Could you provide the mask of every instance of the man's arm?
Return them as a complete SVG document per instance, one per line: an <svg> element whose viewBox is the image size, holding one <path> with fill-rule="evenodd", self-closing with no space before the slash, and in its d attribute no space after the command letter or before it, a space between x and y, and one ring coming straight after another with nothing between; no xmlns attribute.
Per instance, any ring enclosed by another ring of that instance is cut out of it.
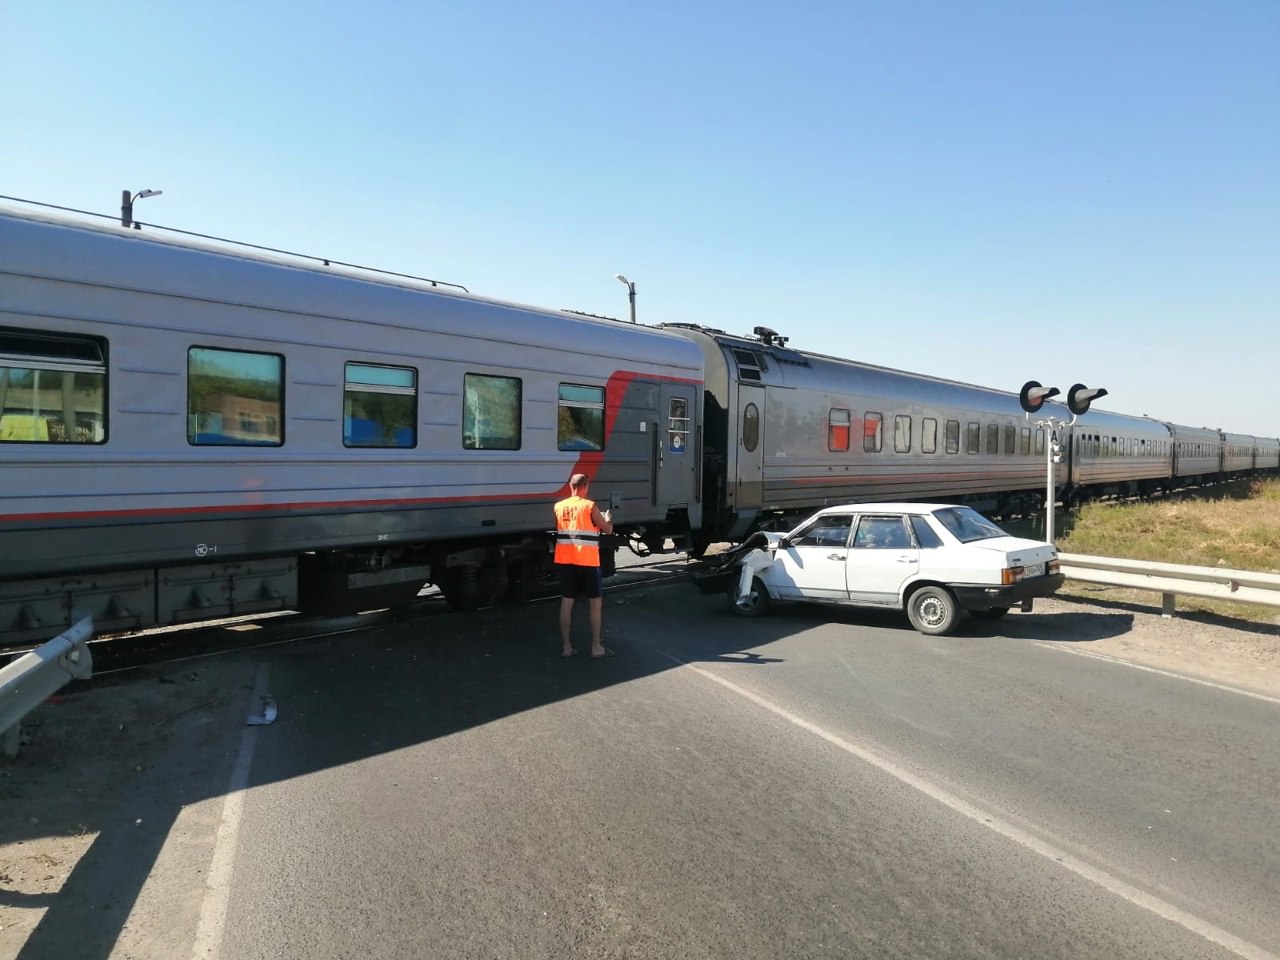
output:
<svg viewBox="0 0 1280 960"><path fill-rule="evenodd" d="M601 512L597 505L593 505L591 517L593 523L605 534L611 534L613 531L613 525L609 511Z"/></svg>

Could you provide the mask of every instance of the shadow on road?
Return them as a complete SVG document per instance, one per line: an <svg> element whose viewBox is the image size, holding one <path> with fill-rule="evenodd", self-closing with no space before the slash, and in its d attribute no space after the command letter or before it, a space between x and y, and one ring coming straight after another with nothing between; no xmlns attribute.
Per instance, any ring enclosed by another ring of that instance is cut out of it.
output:
<svg viewBox="0 0 1280 960"><path fill-rule="evenodd" d="M253 768L249 786L298 777L449 736L493 721L673 669L680 658L770 665L781 661L748 651L761 641L693 620L673 634L660 605L662 589L621 576L606 600L605 643L620 653L615 659L560 658L555 601L412 619L376 618L370 628L258 650L243 650L212 660L140 668L125 676L103 676L67 687L56 705L45 705L30 718L36 737L14 762L0 763L0 846L17 854L0 865L0 909L47 908L16 954L16 960L103 960L110 956L178 818L186 807L225 795L250 704L253 678L259 662L272 662L271 692L280 705L280 720L259 732L259 737L286 736L298 747L268 773ZM586 608L575 611L575 639L585 649ZM691 609L723 625L721 608L695 602ZM71 850L65 861L46 854L34 856L37 843ZM126 698L136 714L125 724L116 713ZM780 637L797 629L779 620L772 625ZM86 851L66 839L94 836ZM21 891L13 888L19 865L26 878ZM0 923L0 954L5 952L5 934ZM658 637L662 650L644 645Z"/></svg>

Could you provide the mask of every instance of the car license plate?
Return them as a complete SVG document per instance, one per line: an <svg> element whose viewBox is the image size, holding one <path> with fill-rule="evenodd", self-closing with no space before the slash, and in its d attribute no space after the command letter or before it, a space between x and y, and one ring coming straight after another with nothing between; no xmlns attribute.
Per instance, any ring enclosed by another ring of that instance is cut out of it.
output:
<svg viewBox="0 0 1280 960"><path fill-rule="evenodd" d="M1031 578L1043 575L1045 567L1043 563L1025 565L1023 578Z"/></svg>

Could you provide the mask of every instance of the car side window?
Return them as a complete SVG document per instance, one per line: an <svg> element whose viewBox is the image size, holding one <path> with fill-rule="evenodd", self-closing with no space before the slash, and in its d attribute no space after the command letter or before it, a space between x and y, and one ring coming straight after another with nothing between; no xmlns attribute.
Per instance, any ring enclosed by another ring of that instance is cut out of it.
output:
<svg viewBox="0 0 1280 960"><path fill-rule="evenodd" d="M796 539L790 543L795 546L845 547L848 541L852 523L852 518L848 516L832 515L820 517Z"/></svg>
<svg viewBox="0 0 1280 960"><path fill-rule="evenodd" d="M927 520L921 516L911 516L910 521L918 543L922 549L931 549L943 546L942 540L930 526Z"/></svg>
<svg viewBox="0 0 1280 960"><path fill-rule="evenodd" d="M859 522L853 546L864 549L905 549L913 546L911 538L902 517L862 517Z"/></svg>

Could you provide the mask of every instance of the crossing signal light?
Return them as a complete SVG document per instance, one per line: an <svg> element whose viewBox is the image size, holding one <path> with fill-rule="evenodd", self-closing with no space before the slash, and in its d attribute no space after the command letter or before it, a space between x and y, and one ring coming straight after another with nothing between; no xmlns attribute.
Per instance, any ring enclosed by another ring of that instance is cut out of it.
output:
<svg viewBox="0 0 1280 960"><path fill-rule="evenodd" d="M1028 413L1035 413L1042 407L1045 401L1059 394L1059 389L1055 387L1045 387L1036 381L1028 381L1021 389L1019 398L1021 407Z"/></svg>
<svg viewBox="0 0 1280 960"><path fill-rule="evenodd" d="M1072 414L1079 416L1087 412L1092 402L1108 394L1106 388L1089 388L1085 385L1077 383L1071 387L1068 393L1067 405Z"/></svg>

